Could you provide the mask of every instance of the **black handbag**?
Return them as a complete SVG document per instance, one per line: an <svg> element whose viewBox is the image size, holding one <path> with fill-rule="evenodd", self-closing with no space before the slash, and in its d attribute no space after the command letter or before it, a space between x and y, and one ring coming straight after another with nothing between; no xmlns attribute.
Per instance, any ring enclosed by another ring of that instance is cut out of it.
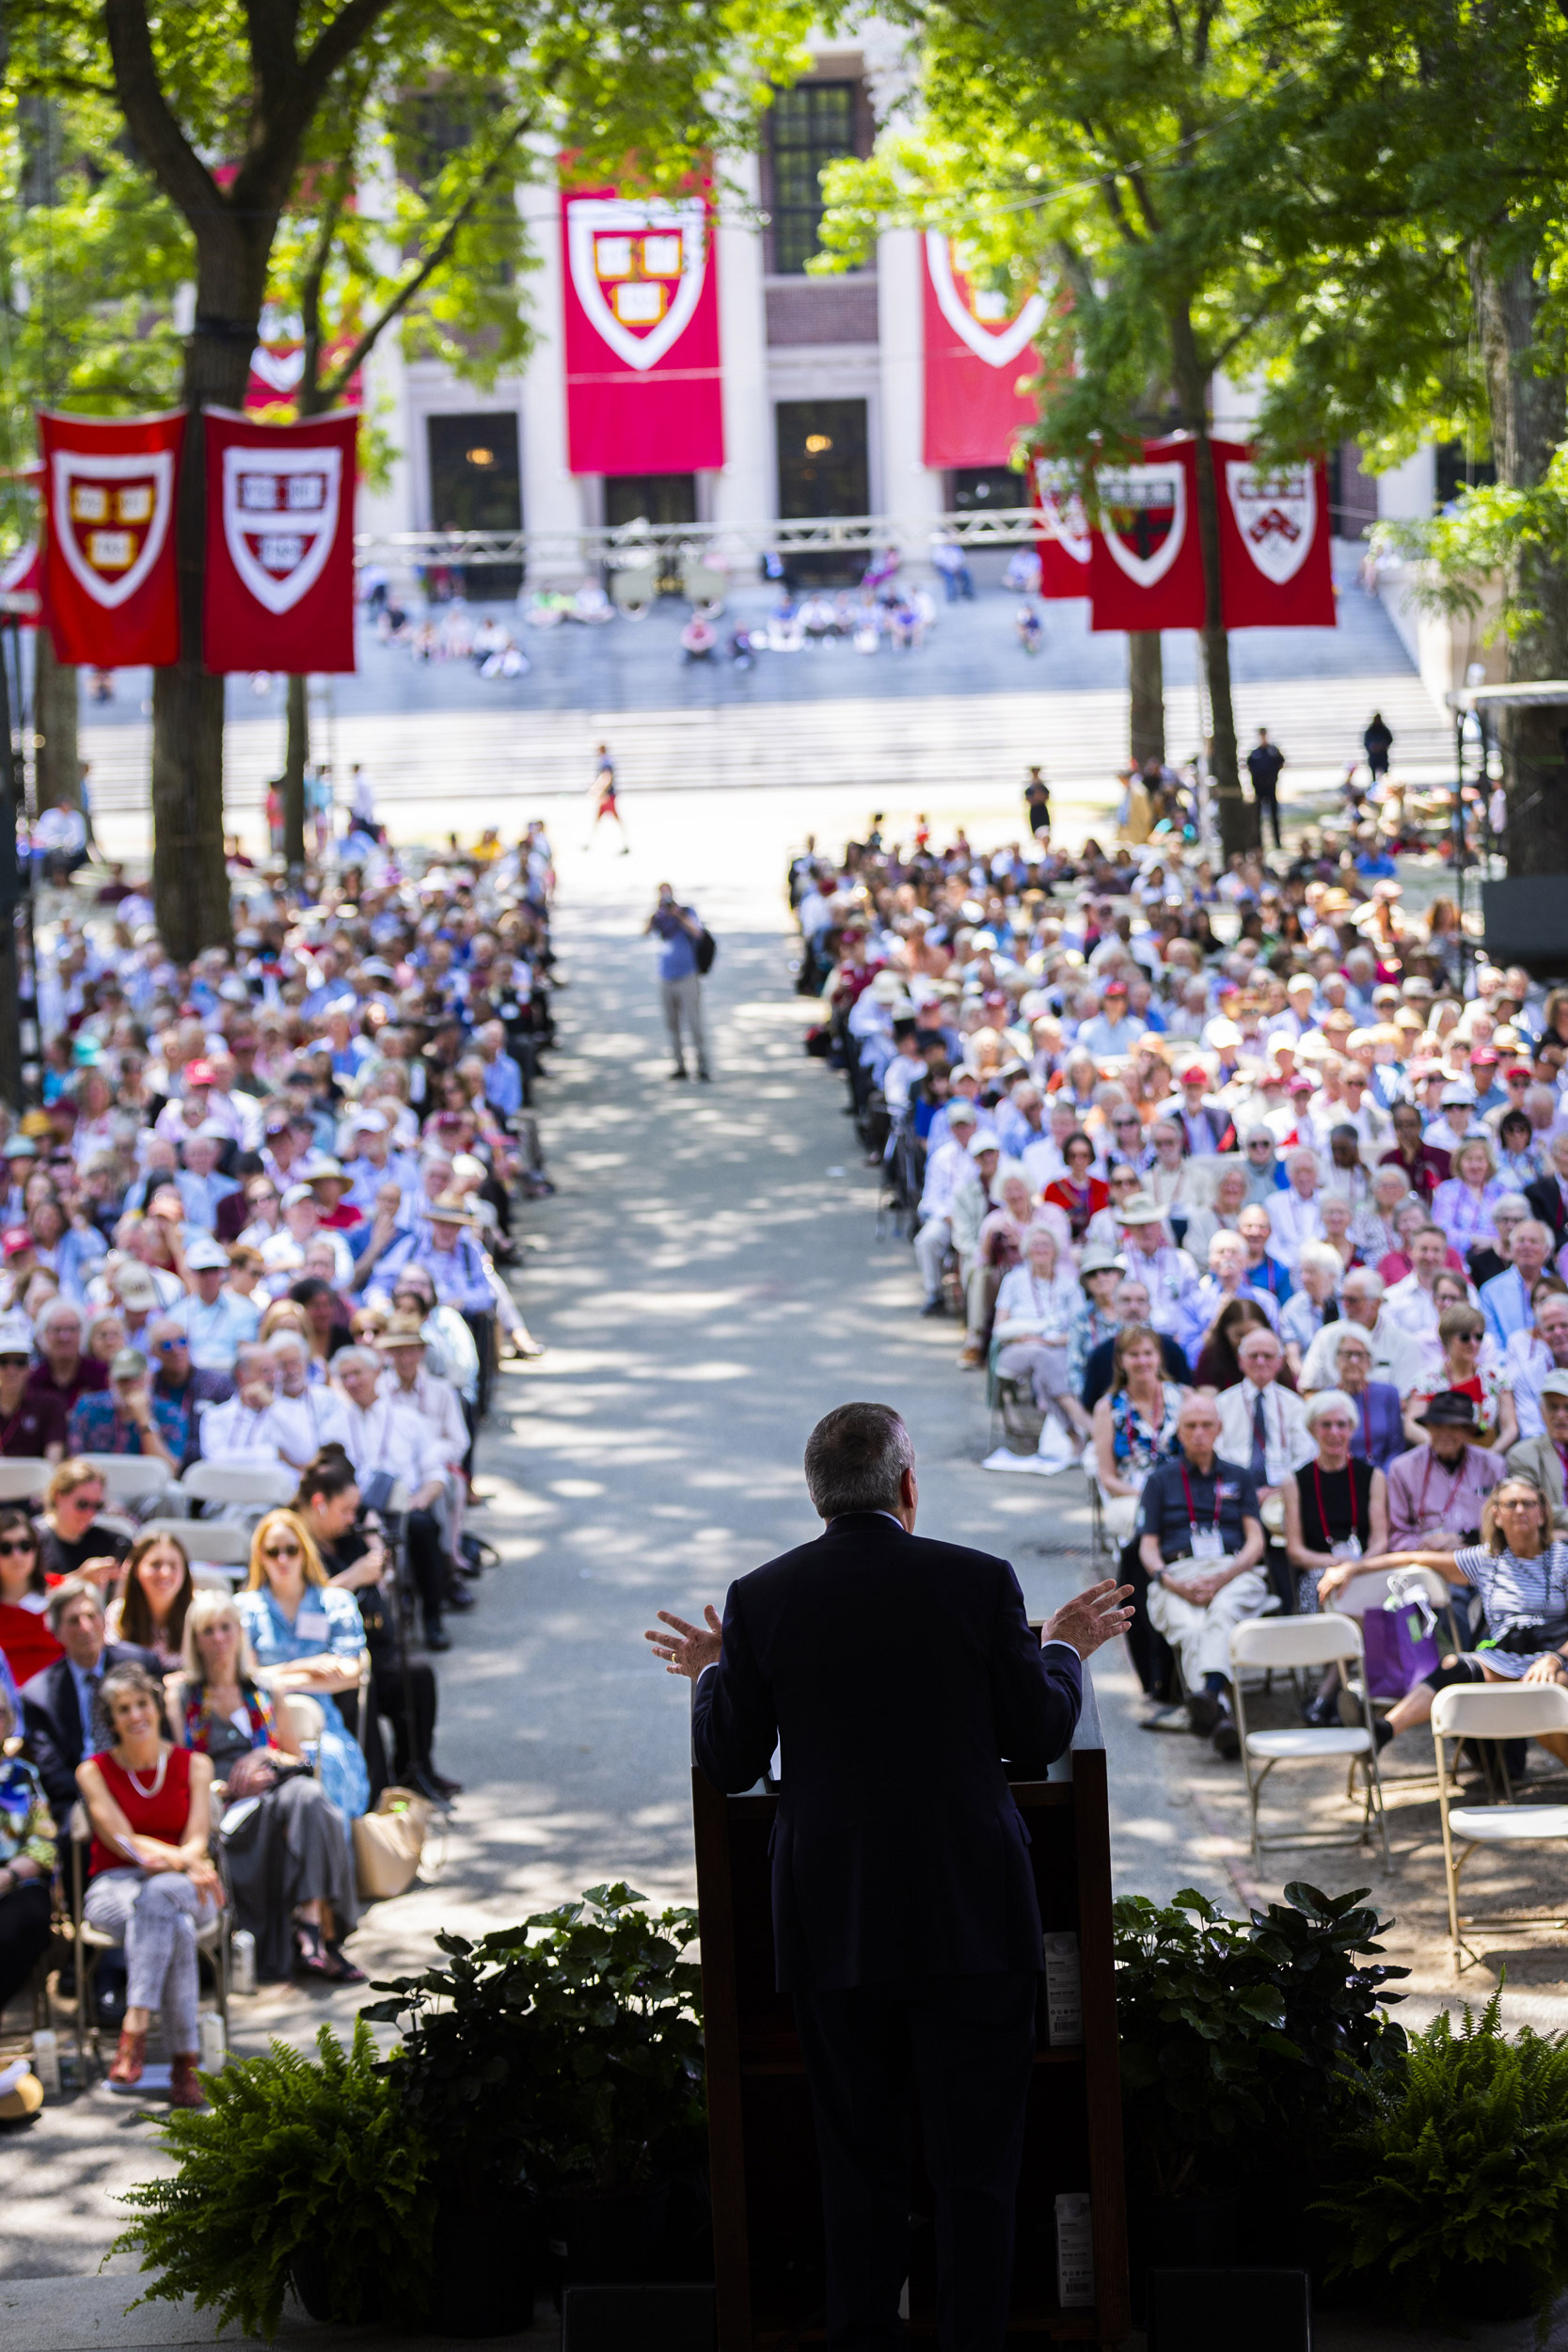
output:
<svg viewBox="0 0 1568 2352"><path fill-rule="evenodd" d="M1561 1650L1568 1642L1568 1613L1546 1618L1517 1615L1506 1620L1501 1631L1478 1646L1483 1652L1488 1648L1513 1655L1533 1656L1550 1650Z"/></svg>

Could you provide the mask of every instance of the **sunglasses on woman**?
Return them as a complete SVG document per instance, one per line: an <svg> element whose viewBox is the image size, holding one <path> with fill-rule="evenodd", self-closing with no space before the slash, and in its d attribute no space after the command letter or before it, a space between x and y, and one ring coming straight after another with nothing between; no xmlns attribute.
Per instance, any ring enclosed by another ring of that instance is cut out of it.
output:
<svg viewBox="0 0 1568 2352"><path fill-rule="evenodd" d="M23 1555L36 1553L38 1547L36 1539L28 1537L19 1537L10 1539L0 1539L0 1557Z"/></svg>
<svg viewBox="0 0 1568 2352"><path fill-rule="evenodd" d="M263 1548L263 1558L276 1560L300 1557L300 1546L291 1542Z"/></svg>

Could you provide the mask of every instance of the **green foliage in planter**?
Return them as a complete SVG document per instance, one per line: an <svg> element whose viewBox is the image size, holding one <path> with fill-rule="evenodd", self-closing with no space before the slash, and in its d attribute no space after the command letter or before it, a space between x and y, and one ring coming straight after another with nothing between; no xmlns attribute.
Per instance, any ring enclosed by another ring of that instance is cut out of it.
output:
<svg viewBox="0 0 1568 2352"><path fill-rule="evenodd" d="M1381 2084L1371 2110L1340 2144L1336 2185L1315 2203L1338 2249L1329 2276L1370 2273L1397 2289L1411 2322L1450 2317L1456 2274L1471 2265L1527 2262L1535 2279L1537 2315L1543 2318L1568 2285L1568 2033L1539 2034L1527 2026L1513 2039L1499 2030L1500 1994L1494 1994L1478 2021L1467 2009L1457 2036L1446 2010L1410 2042L1406 2069Z"/></svg>
<svg viewBox="0 0 1568 2352"><path fill-rule="evenodd" d="M408 2024L388 2073L399 2096L434 2152L443 2185L469 2193L528 2182L544 2192L635 2188L701 2156L705 2139L699 1966L680 1957L698 1931L696 1913L684 1906L651 1915L626 1883L588 1889L583 1899L471 1943L454 1934L436 1937L450 1966L373 1987L391 1995L364 2010L372 2018Z"/></svg>
<svg viewBox="0 0 1568 2352"><path fill-rule="evenodd" d="M1237 1923L1189 1888L1162 1909L1143 1898L1121 1899L1114 1907L1121 2067L1130 2152L1160 2197L1192 2195L1234 2185L1256 2159L1276 2166L1284 2151L1297 2168L1308 2167L1333 2133L1367 2106L1376 2082L1402 2062L1405 2036L1379 2013L1385 1983L1409 1972L1375 1964L1386 1922L1363 1905L1364 1888L1333 1899L1298 1881L1286 1888L1287 1900Z"/></svg>
<svg viewBox="0 0 1568 2352"><path fill-rule="evenodd" d="M315 2060L277 2040L267 2055L233 2063L204 2078L211 2110L171 2113L156 2136L179 2167L173 2176L135 2185L123 2201L139 2214L111 2250L135 2250L157 2279L139 2301L195 2299L198 2308L217 2307L219 2325L273 2337L293 2267L300 2257L324 2263L334 2319L352 2325L386 2310L421 2313L428 2296L431 2213L424 2149L382 2072L371 2029L359 2021L346 2051L325 2024L318 2032Z"/></svg>

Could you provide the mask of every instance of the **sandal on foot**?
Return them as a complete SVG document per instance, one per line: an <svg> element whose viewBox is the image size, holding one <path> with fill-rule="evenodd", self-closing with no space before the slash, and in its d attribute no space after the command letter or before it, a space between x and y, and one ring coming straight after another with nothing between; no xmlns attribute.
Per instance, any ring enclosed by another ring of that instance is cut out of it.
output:
<svg viewBox="0 0 1568 2352"><path fill-rule="evenodd" d="M116 2084L134 2085L141 2079L146 2054L147 2035L145 2030L137 2032L122 2027L119 2034L116 2057L109 2070L108 2079Z"/></svg>
<svg viewBox="0 0 1568 2352"><path fill-rule="evenodd" d="M342 1951L341 1944L334 1940L328 1940L325 1948L332 1963L332 1973L336 1981L345 1984L362 1984L368 1981L367 1974L356 1966Z"/></svg>
<svg viewBox="0 0 1568 2352"><path fill-rule="evenodd" d="M331 1981L336 1980L337 1974L319 1926L296 1920L293 1930L295 1944L294 1973Z"/></svg>

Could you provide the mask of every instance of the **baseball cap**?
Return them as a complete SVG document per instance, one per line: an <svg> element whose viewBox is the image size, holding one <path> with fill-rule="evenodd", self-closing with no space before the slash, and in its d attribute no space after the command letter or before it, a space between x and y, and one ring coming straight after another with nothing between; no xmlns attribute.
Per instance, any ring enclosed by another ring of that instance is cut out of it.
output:
<svg viewBox="0 0 1568 2352"><path fill-rule="evenodd" d="M346 1128L351 1132L388 1132L388 1122L381 1113L372 1108L351 1112L345 1122Z"/></svg>
<svg viewBox="0 0 1568 2352"><path fill-rule="evenodd" d="M1125 1262L1120 1255L1102 1246L1089 1248L1085 1250L1079 1263L1078 1272L1081 1279L1095 1273L1123 1270Z"/></svg>
<svg viewBox="0 0 1568 2352"><path fill-rule="evenodd" d="M195 1088L211 1087L214 1084L214 1073L211 1063L203 1059L196 1059L186 1064L183 1073L184 1081L187 1086Z"/></svg>
<svg viewBox="0 0 1568 2352"><path fill-rule="evenodd" d="M1209 1081L1209 1073L1203 1066L1195 1064L1182 1071L1180 1081L1180 1085L1207 1085Z"/></svg>
<svg viewBox="0 0 1568 2352"><path fill-rule="evenodd" d="M288 1187L282 1195L280 1206L285 1209L308 1201L313 1202L314 1197L309 1183L295 1183Z"/></svg>
<svg viewBox="0 0 1568 2352"><path fill-rule="evenodd" d="M1439 1099L1441 1107L1472 1107L1476 1099L1474 1091L1468 1085L1457 1082L1445 1086Z"/></svg>
<svg viewBox="0 0 1568 2352"><path fill-rule="evenodd" d="M113 1279L113 1287L119 1302L135 1311L145 1311L158 1305L158 1293L150 1271L138 1262L127 1262L116 1270Z"/></svg>
<svg viewBox="0 0 1568 2352"><path fill-rule="evenodd" d="M977 1157L988 1152L998 1152L1000 1148L995 1135L978 1130L971 1139L967 1147L971 1156Z"/></svg>
<svg viewBox="0 0 1568 2352"><path fill-rule="evenodd" d="M34 1247L34 1238L29 1229L24 1225L4 1230L0 1236L0 1248L7 1258L20 1253Z"/></svg>
<svg viewBox="0 0 1568 2352"><path fill-rule="evenodd" d="M32 1331L26 1316L13 1312L0 1315L0 1358L18 1355L30 1359L33 1348Z"/></svg>
<svg viewBox="0 0 1568 2352"><path fill-rule="evenodd" d="M976 1115L972 1104L964 1098L958 1097L948 1104L948 1119L949 1126L974 1122Z"/></svg>
<svg viewBox="0 0 1568 2352"><path fill-rule="evenodd" d="M1537 1393L1541 1395L1550 1394L1568 1397L1568 1370L1553 1368L1546 1373L1537 1384Z"/></svg>
<svg viewBox="0 0 1568 2352"><path fill-rule="evenodd" d="M37 1156L36 1145L25 1136L16 1134L8 1138L0 1148L0 1156L8 1158L32 1158Z"/></svg>
<svg viewBox="0 0 1568 2352"><path fill-rule="evenodd" d="M112 1359L109 1368L109 1378L116 1381L137 1379L145 1375L148 1369L148 1359L140 1350L127 1346L118 1351Z"/></svg>
<svg viewBox="0 0 1568 2352"><path fill-rule="evenodd" d="M199 1237L190 1245L185 1253L185 1263L192 1272L210 1270L228 1270L230 1263L227 1251L214 1240Z"/></svg>

